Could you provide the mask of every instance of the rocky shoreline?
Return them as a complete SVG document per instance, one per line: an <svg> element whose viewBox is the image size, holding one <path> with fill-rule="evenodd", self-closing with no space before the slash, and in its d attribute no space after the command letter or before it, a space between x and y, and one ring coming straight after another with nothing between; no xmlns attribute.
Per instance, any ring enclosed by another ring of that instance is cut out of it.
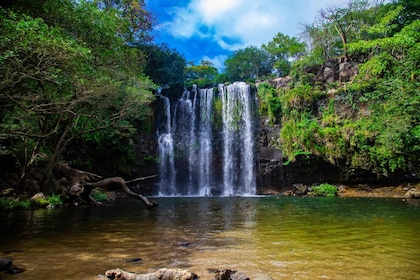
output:
<svg viewBox="0 0 420 280"><path fill-rule="evenodd" d="M336 185L337 191L336 197L340 197L379 198L390 198L413 199L420 199L420 183L414 184L408 183L403 185L393 186L372 186L367 184L351 185ZM282 191L278 191L273 189L265 189L259 194L266 195L295 196L311 196L310 194L308 195L308 190L310 190L310 186L305 185L301 184L297 184L287 189Z"/></svg>
<svg viewBox="0 0 420 280"><path fill-rule="evenodd" d="M364 197L387 198L415 199L420 197L420 184L412 185L408 184L408 185L393 186L371 187L367 185L360 185L355 187L339 186L338 190L338 197Z"/></svg>

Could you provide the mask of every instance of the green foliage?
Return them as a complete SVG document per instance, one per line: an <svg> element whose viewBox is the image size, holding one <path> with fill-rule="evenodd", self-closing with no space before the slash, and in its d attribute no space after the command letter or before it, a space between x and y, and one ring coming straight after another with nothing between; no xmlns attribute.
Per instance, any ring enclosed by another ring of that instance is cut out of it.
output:
<svg viewBox="0 0 420 280"><path fill-rule="evenodd" d="M92 190L91 195L93 198L95 200L99 202L104 202L109 200L109 199L106 193L105 194L101 188L96 188Z"/></svg>
<svg viewBox="0 0 420 280"><path fill-rule="evenodd" d="M146 54L147 58L145 68L145 72L153 81L155 83L163 88L169 87L172 85L183 84L186 77L185 76L186 61L184 57L176 51L171 49L165 44L160 45L148 44L140 45L139 48L141 50Z"/></svg>
<svg viewBox="0 0 420 280"><path fill-rule="evenodd" d="M212 115L213 126L217 128L221 129L223 125L223 102L221 98L219 97L215 97L217 98L213 98L213 117Z"/></svg>
<svg viewBox="0 0 420 280"><path fill-rule="evenodd" d="M283 153L289 162L294 160L299 153L311 153L335 165L365 169L384 175L401 171L408 172L419 165L419 128L420 97L419 93L420 67L419 63L420 51L420 21L406 15L406 10L402 8L404 1L397 2L378 7L369 6L368 10L358 9L358 24L365 22L359 30L348 30L347 46L349 54L355 58L364 58L364 62L359 65L359 73L352 82L338 88L334 94L328 94L324 91L315 88L302 81L305 77L302 70L312 65L311 56L297 62L294 70L295 86L290 89L284 89L280 95L283 117L282 121L281 138ZM375 22L365 14L374 11L379 15ZM341 86L337 84L326 87L330 89ZM411 18L403 24L399 21L406 18ZM342 14L342 19L349 16ZM366 19L359 18L366 15Z"/></svg>
<svg viewBox="0 0 420 280"><path fill-rule="evenodd" d="M51 196L45 197L38 197L32 198L30 202L34 207L41 208L49 207L52 208L61 207L63 204L63 202L60 195L57 195L53 193Z"/></svg>
<svg viewBox="0 0 420 280"><path fill-rule="evenodd" d="M283 112L288 112L292 110L298 110L304 112L308 112L312 110L315 101L322 96L326 94L325 93L307 84L300 84L293 88L284 90L281 95L280 100Z"/></svg>
<svg viewBox="0 0 420 280"><path fill-rule="evenodd" d="M53 194L47 198L48 204L51 208L54 208L59 207L63 205L63 202L60 195Z"/></svg>
<svg viewBox="0 0 420 280"><path fill-rule="evenodd" d="M247 81L254 82L254 81L270 75L272 73L273 61L272 56L268 52L263 49L253 46L237 51L231 56L226 59L225 64L225 74L230 82L241 81Z"/></svg>
<svg viewBox="0 0 420 280"><path fill-rule="evenodd" d="M274 87L268 83L265 82L258 85L259 109L259 114L267 116L271 124L278 123L281 119L282 115L280 98L278 97L278 93Z"/></svg>
<svg viewBox="0 0 420 280"><path fill-rule="evenodd" d="M218 71L211 62L203 60L202 60L200 65L196 66L194 65L188 66L185 68L186 78L186 87L190 87L195 84L197 86L202 88L207 87L215 82L215 80L218 74Z"/></svg>
<svg viewBox="0 0 420 280"><path fill-rule="evenodd" d="M334 197L336 196L338 192L337 188L333 185L325 183L324 183L317 186L313 186L311 187L312 191L311 191L314 195L315 196Z"/></svg>
<svg viewBox="0 0 420 280"><path fill-rule="evenodd" d="M275 57L274 67L277 71L279 76L285 76L289 74L290 70L291 60L300 58L304 54L305 50L305 44L301 42L300 43L296 37L290 37L279 32L267 45L262 44L262 48Z"/></svg>
<svg viewBox="0 0 420 280"><path fill-rule="evenodd" d="M300 150L298 150L293 153L293 156L289 157L289 159L285 162L282 164L285 166L289 165L294 159L295 161L295 158L302 155L307 156L311 155L313 153L309 152L307 152Z"/></svg>
<svg viewBox="0 0 420 280"><path fill-rule="evenodd" d="M7 210L22 209L26 209L30 207L30 201L28 200L22 200L18 198L0 198L0 210Z"/></svg>
<svg viewBox="0 0 420 280"><path fill-rule="evenodd" d="M98 143L98 147L108 147L109 137L113 136L113 144L122 147L130 137L134 135L151 114L150 104L154 98L152 92L155 86L142 72L145 59L144 53L127 42L135 34L136 41L142 38L146 41L147 33L150 29L149 21L142 2L137 3L130 1L43 1L14 1L5 9L0 10L2 20L0 24L0 96L2 109L0 131L2 137L0 145L9 145L7 151L19 162L24 173L41 159L48 162L45 172L49 174L54 163L62 157L70 143L74 141Z"/></svg>
<svg viewBox="0 0 420 280"><path fill-rule="evenodd" d="M280 133L281 143L281 147L284 154L289 160L294 161L297 155L308 153L311 153L317 155L321 155L323 151L323 146L318 145L317 141L320 137L319 133L320 127L316 119L308 113L300 113L297 111L291 111L287 118L283 119L283 125Z"/></svg>

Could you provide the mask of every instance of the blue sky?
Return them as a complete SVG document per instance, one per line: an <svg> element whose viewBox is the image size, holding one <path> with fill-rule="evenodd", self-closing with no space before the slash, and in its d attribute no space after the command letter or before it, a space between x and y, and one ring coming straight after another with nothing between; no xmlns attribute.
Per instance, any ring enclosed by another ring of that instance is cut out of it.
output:
<svg viewBox="0 0 420 280"><path fill-rule="evenodd" d="M280 32L287 35L297 37L300 32L300 23L307 24L313 23L315 19L319 14L319 9L334 6L344 6L349 0L146 0L146 7L154 16L157 20L154 32L156 43L167 43L171 49L175 49L187 59L197 65L203 59L211 61L217 68L222 69L224 60L236 50L251 46L260 46L271 41L276 34Z"/></svg>

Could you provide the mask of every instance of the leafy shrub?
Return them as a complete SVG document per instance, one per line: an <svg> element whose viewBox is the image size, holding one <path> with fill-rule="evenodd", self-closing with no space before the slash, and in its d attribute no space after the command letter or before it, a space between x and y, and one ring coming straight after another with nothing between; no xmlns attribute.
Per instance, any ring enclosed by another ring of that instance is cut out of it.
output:
<svg viewBox="0 0 420 280"><path fill-rule="evenodd" d="M260 108L260 114L268 116L269 120L271 124L277 123L282 117L281 108L281 103L278 97L278 93L274 87L265 81L258 86L258 95L260 102L259 110Z"/></svg>
<svg viewBox="0 0 420 280"><path fill-rule="evenodd" d="M312 188L312 192L315 196L334 197L336 196L338 191L336 187L335 186L330 184L324 183L325 184L321 184L318 186L313 186Z"/></svg>
<svg viewBox="0 0 420 280"><path fill-rule="evenodd" d="M21 200L18 198L0 198L0 210L6 210L21 209L25 209L30 207L30 201L28 200Z"/></svg>
<svg viewBox="0 0 420 280"><path fill-rule="evenodd" d="M96 201L100 202L107 201L108 199L107 193L106 195L101 188L96 188L92 191L91 195Z"/></svg>
<svg viewBox="0 0 420 280"><path fill-rule="evenodd" d="M48 200L48 205L53 208L62 206L63 204L61 197L62 196L56 195L53 193L49 198L48 196L47 202Z"/></svg>

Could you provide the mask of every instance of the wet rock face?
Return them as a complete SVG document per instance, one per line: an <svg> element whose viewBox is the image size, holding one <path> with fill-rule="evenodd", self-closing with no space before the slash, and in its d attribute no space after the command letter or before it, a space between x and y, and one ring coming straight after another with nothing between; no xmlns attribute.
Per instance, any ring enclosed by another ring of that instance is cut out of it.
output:
<svg viewBox="0 0 420 280"><path fill-rule="evenodd" d="M260 117L260 124L259 141L257 141L257 152L256 156L257 160L257 194L273 194L287 191L295 184L304 184L311 185L315 183L326 182L332 183L340 181L340 172L338 168L315 157L298 156L295 162L284 164L285 160L280 149L280 131L281 127L277 124L273 125L269 124L266 118Z"/></svg>

